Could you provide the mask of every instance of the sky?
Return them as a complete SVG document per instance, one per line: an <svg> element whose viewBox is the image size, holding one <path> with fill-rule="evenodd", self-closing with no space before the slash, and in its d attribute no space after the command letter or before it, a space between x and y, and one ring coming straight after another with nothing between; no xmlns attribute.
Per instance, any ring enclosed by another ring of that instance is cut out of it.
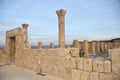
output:
<svg viewBox="0 0 120 80"><path fill-rule="evenodd" d="M0 44L4 44L5 40L5 34L7 30L10 30L19 27L21 27L22 24L25 23L29 24L28 33L29 41L31 45L37 45L39 41L40 42L43 42L43 45L48 45L51 43L58 44L58 17L56 13L56 10L63 9L67 11L66 15L65 16L65 34L66 44L72 44L73 40L78 40L82 41L86 39L90 40L88 41L95 40L106 40L115 38L120 37L120 0L0 0Z"/></svg>

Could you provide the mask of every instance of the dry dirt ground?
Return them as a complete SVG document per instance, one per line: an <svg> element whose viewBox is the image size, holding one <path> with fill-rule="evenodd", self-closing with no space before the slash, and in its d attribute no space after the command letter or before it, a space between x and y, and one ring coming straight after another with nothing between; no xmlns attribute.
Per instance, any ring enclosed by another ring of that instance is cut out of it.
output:
<svg viewBox="0 0 120 80"><path fill-rule="evenodd" d="M37 75L34 71L26 69L19 67L16 66L12 64L13 65L3 65L1 66L0 64L0 80L65 80L60 78L56 77L55 77L48 75L45 76Z"/></svg>

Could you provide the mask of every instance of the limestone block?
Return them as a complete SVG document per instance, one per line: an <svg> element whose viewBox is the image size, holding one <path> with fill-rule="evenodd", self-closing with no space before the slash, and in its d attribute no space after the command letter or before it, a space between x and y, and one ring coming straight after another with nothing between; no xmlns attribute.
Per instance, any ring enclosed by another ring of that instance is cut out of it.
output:
<svg viewBox="0 0 120 80"><path fill-rule="evenodd" d="M62 77L63 78L65 70L65 68L63 67L57 66L57 75L58 77Z"/></svg>
<svg viewBox="0 0 120 80"><path fill-rule="evenodd" d="M90 75L90 80L99 80L99 73L97 72L91 72Z"/></svg>
<svg viewBox="0 0 120 80"><path fill-rule="evenodd" d="M56 55L59 56L66 56L67 55L66 51L67 50L63 48L59 48L57 49L56 50Z"/></svg>
<svg viewBox="0 0 120 80"><path fill-rule="evenodd" d="M83 63L83 69L86 70L91 71L92 69L92 58L84 58Z"/></svg>
<svg viewBox="0 0 120 80"><path fill-rule="evenodd" d="M104 71L107 73L111 72L111 61L107 60L105 60L104 67Z"/></svg>
<svg viewBox="0 0 120 80"><path fill-rule="evenodd" d="M63 57L57 57L59 56L55 57L55 65L58 66L63 66L63 59L64 61Z"/></svg>
<svg viewBox="0 0 120 80"><path fill-rule="evenodd" d="M86 71L82 71L84 72L81 72L80 77L81 75L80 80L88 80L89 79L89 75L90 73Z"/></svg>
<svg viewBox="0 0 120 80"><path fill-rule="evenodd" d="M80 70L74 69L72 69L72 79L70 80L80 80Z"/></svg>
<svg viewBox="0 0 120 80"><path fill-rule="evenodd" d="M78 57L77 60L76 66L77 64L77 69L83 69L83 58Z"/></svg>
<svg viewBox="0 0 120 80"><path fill-rule="evenodd" d="M70 68L76 68L76 58L71 58L69 61Z"/></svg>
<svg viewBox="0 0 120 80"><path fill-rule="evenodd" d="M65 69L64 73L63 78L65 78L65 80L71 80L71 78L72 72L70 68L65 68Z"/></svg>
<svg viewBox="0 0 120 80"><path fill-rule="evenodd" d="M42 49L40 49L38 50L37 51L38 56L42 56Z"/></svg>
<svg viewBox="0 0 120 80"><path fill-rule="evenodd" d="M103 71L104 61L101 59L93 59L93 69L94 71L103 72L104 70Z"/></svg>
<svg viewBox="0 0 120 80"><path fill-rule="evenodd" d="M112 74L110 74L100 73L100 80L113 80Z"/></svg>
<svg viewBox="0 0 120 80"><path fill-rule="evenodd" d="M79 57L79 49L77 48L68 48L69 50L69 54L74 57Z"/></svg>

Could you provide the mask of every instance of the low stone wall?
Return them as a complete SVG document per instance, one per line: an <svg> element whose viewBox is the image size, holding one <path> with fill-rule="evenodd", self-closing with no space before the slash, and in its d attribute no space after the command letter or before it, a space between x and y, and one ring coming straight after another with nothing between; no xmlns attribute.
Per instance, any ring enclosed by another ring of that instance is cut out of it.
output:
<svg viewBox="0 0 120 80"><path fill-rule="evenodd" d="M75 48L70 48L66 49L62 48L59 48L55 49L25 49L21 51L22 52L16 54L16 65L30 69L32 69L36 71L37 72L41 72L47 74L64 78L67 80L113 80L114 77L116 78L114 80L120 80L115 77L119 78L120 74L119 76L120 67L119 66L120 64L118 64L120 60L119 61L120 54L120 50L114 52L114 49L113 51L111 50L110 52L112 56L112 58L107 60L106 59L96 58L83 58L79 57L79 49ZM116 61L116 53L119 56ZM112 68L113 67L115 68Z"/></svg>

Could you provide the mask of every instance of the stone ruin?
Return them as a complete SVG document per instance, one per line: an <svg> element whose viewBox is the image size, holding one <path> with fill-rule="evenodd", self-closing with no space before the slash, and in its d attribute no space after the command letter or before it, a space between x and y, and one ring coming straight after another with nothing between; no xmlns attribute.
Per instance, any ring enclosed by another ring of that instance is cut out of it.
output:
<svg viewBox="0 0 120 80"><path fill-rule="evenodd" d="M57 10L56 12L58 16L59 38L59 48L55 48L53 43L50 43L50 48L48 49L43 49L42 46L42 42L38 42L38 49L32 49L29 43L28 38L27 32L28 24L23 24L22 26L23 28L20 27L6 32L6 40L5 45L3 50L0 50L0 63L9 63L14 62L16 66L24 67L25 68L34 70L38 73L47 74L60 77L65 79L66 80L120 80L120 47L120 39L115 39L108 41L94 41L88 42L88 40L84 40L84 42L78 41L80 40L75 40L73 41L73 45L66 48L65 41L65 20L64 20L66 12L65 10L61 9L62 10ZM106 58L101 56L101 54L108 54L108 56Z"/></svg>

